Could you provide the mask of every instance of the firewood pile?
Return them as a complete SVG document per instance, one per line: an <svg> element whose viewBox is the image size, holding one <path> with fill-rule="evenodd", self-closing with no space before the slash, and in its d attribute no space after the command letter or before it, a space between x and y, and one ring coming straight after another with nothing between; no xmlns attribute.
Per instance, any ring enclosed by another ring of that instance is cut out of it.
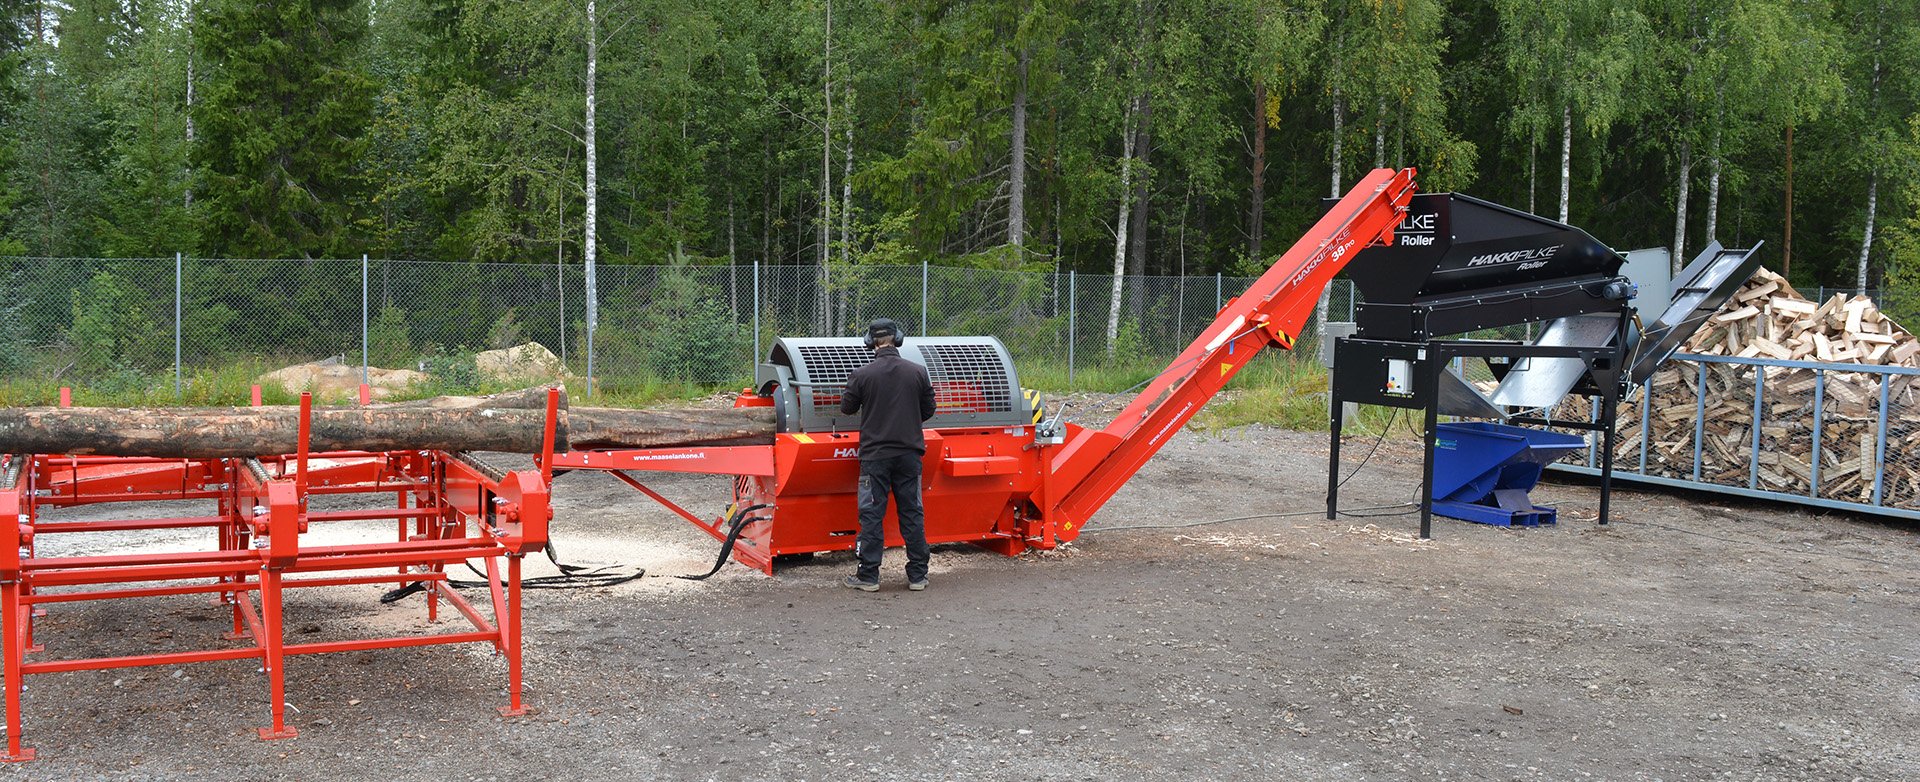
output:
<svg viewBox="0 0 1920 782"><path fill-rule="evenodd" d="M1649 403L1646 474L1682 478L1693 477L1696 430L1700 433L1700 480L1745 487L1753 476L1753 428L1759 427L1758 489L1806 495L1813 483L1816 370L1765 367L1759 379L1760 404L1756 421L1756 366L1708 363L1674 361L1658 370L1637 400L1622 405L1615 465L1624 470L1637 470L1641 459L1642 405ZM1920 367L1920 340L1882 313L1869 297L1838 294L1823 302L1808 301L1781 276L1762 268L1688 342L1685 353L1881 366ZM1845 501L1870 502L1876 474L1883 470L1883 504L1920 509L1920 392L1911 376L1887 376L1886 465L1876 463L1882 373L1826 371L1820 416L1819 497ZM1588 400L1571 398L1556 414L1560 417L1588 418ZM1697 386L1705 381L1703 412Z"/></svg>

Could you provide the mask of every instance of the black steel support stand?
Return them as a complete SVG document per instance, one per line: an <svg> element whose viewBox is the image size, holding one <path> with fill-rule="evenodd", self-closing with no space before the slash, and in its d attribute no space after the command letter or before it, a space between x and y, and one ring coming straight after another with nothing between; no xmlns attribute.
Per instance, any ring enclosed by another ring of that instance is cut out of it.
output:
<svg viewBox="0 0 1920 782"><path fill-rule="evenodd" d="M1430 539L1432 535L1432 512L1434 476L1435 469L1434 458L1437 436L1438 414L1438 402L1434 401L1424 405L1423 434L1423 460L1420 535L1421 539ZM1444 353L1430 355L1422 370L1427 374L1425 389L1437 388L1440 374L1444 372L1448 359Z"/></svg>
<svg viewBox="0 0 1920 782"><path fill-rule="evenodd" d="M1330 427L1329 460L1326 505L1327 520L1336 520L1338 515L1337 500L1340 479L1339 475L1344 406L1337 394L1329 392L1330 410Z"/></svg>
<svg viewBox="0 0 1920 782"><path fill-rule="evenodd" d="M1352 376L1353 386L1345 389L1340 374L1341 358L1336 355L1334 390L1329 399L1330 431L1327 506L1327 519L1337 519L1341 437L1344 423L1342 405L1346 401L1385 405L1423 412L1423 461L1419 535L1424 539L1432 536L1432 506L1439 405L1436 390L1449 362L1456 358L1576 358L1586 365L1590 384L1584 393L1599 395L1603 407L1598 421L1554 420L1538 416L1518 416L1508 419L1509 423L1600 432L1602 441L1600 493L1597 522L1602 525L1609 524L1618 410L1624 374L1627 370L1629 354L1625 348L1632 312L1624 309L1619 312L1616 338L1611 346L1545 346L1485 340L1437 340L1420 343L1380 341L1365 342L1372 351L1388 350L1413 361L1418 378L1418 393L1411 395L1388 396L1363 387L1370 377ZM1335 346L1337 353L1345 347L1345 339Z"/></svg>

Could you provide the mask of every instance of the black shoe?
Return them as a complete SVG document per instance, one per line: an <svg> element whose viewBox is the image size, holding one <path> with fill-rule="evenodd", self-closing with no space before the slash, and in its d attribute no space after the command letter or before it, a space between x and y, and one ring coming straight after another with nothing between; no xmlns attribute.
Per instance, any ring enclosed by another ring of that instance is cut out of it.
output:
<svg viewBox="0 0 1920 782"><path fill-rule="evenodd" d="M870 582L862 580L856 575L849 575L844 582L845 586L867 592L876 592L881 588L877 582Z"/></svg>
<svg viewBox="0 0 1920 782"><path fill-rule="evenodd" d="M929 581L923 578L917 581L909 581L908 588L911 591L923 591L929 586Z"/></svg>

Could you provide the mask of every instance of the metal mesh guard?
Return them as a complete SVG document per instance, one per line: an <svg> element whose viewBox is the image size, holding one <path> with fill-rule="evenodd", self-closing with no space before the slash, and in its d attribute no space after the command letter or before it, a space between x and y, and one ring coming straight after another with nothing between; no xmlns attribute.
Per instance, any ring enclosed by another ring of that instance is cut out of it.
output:
<svg viewBox="0 0 1920 782"><path fill-rule="evenodd" d="M983 344L931 344L919 346L935 392L937 414L964 412L971 413L1008 412L1013 411L1012 400L1017 396L999 353L993 346Z"/></svg>
<svg viewBox="0 0 1920 782"><path fill-rule="evenodd" d="M999 353L991 344L923 344L916 346L928 370L935 394L937 415L960 413L1013 412L1013 384ZM853 372L871 361L873 353L862 346L834 345L800 345L798 349L812 389L812 406L816 414L831 417L839 415L840 391Z"/></svg>
<svg viewBox="0 0 1920 782"><path fill-rule="evenodd" d="M838 416L842 389L854 371L870 362L873 356L871 351L858 345L813 344L798 346L801 362L807 369L807 382L811 384L812 405L816 414L828 417Z"/></svg>

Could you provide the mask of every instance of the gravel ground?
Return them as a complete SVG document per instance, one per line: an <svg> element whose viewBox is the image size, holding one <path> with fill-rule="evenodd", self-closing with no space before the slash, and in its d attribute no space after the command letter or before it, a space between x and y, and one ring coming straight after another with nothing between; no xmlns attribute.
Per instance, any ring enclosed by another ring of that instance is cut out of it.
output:
<svg viewBox="0 0 1920 782"><path fill-rule="evenodd" d="M937 547L932 590L907 593L895 551L877 596L840 588L851 557L827 554L768 578L733 564L706 583L655 577L608 589L531 592L526 610L529 718L499 719L505 665L482 648L399 650L294 658L287 678L296 740L259 742L266 686L251 662L42 675L28 680L26 736L41 758L0 772L28 779L381 779L1076 780L1133 779L1898 780L1920 778L1919 563L1915 528L1719 498L1626 490L1616 493L1617 525L1595 525L1593 488L1556 482L1535 494L1563 511L1558 528L1511 531L1437 519L1435 541L1416 540L1417 516L1320 520L1325 436L1252 427L1217 436L1182 433L1113 501L1077 545L1010 559L964 547ZM555 534L564 560L643 566L659 576L706 570L715 542L601 473L559 478ZM59 607L40 624L40 638L57 657L218 645L226 612L195 597ZM382 607L370 588L303 591L290 607L289 632L321 639L422 626L420 600ZM1342 493L1349 507L1400 503L1418 483L1417 445L1389 441ZM720 507L724 481L684 477L658 480L657 488L706 512ZM1307 511L1191 527L1124 529ZM127 546L119 540L68 543L75 552ZM1372 440L1349 442L1349 470Z"/></svg>

